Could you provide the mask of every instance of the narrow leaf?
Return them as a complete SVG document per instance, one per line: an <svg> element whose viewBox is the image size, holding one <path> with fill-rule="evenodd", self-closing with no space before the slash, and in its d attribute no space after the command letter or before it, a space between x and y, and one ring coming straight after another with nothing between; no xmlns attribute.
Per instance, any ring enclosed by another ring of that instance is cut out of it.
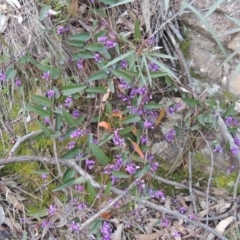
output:
<svg viewBox="0 0 240 240"><path fill-rule="evenodd" d="M46 16L47 18L48 13L51 8L51 6L49 5L43 4L39 14L39 20L42 21Z"/></svg>
<svg viewBox="0 0 240 240"><path fill-rule="evenodd" d="M64 109L62 109L62 111L63 117L69 126L69 127L73 127L77 126L77 122L76 121L71 114Z"/></svg>
<svg viewBox="0 0 240 240"><path fill-rule="evenodd" d="M49 117L50 115L50 111L48 110L43 109L43 107L32 105L28 105L27 110L31 111L36 113L42 117Z"/></svg>
<svg viewBox="0 0 240 240"><path fill-rule="evenodd" d="M110 160L102 150L101 148L96 145L95 145L91 143L89 143L89 147L93 154L99 162L103 165L107 165L110 161Z"/></svg>
<svg viewBox="0 0 240 240"><path fill-rule="evenodd" d="M91 38L89 33L85 32L83 33L77 34L69 36L69 40L74 40L75 42L75 40L79 41L83 41L84 42L90 39Z"/></svg>
<svg viewBox="0 0 240 240"><path fill-rule="evenodd" d="M191 107L194 107L198 105L198 100L186 98L181 99L188 105Z"/></svg>
<svg viewBox="0 0 240 240"><path fill-rule="evenodd" d="M87 88L87 86L79 84L75 84L71 85L63 86L61 89L63 95L65 96L69 96L73 94L78 93L81 91L82 91Z"/></svg>
<svg viewBox="0 0 240 240"><path fill-rule="evenodd" d="M138 116L140 115L135 114L131 115L124 119L118 122L121 124L125 124L138 122L142 119Z"/></svg>
<svg viewBox="0 0 240 240"><path fill-rule="evenodd" d="M129 140L133 146L135 152L136 151L137 152L140 158L144 159L144 155L142 151L137 143L132 141L130 138Z"/></svg>
<svg viewBox="0 0 240 240"><path fill-rule="evenodd" d="M117 178L129 178L130 176L130 175L123 173L115 171L112 171L112 175Z"/></svg>
<svg viewBox="0 0 240 240"><path fill-rule="evenodd" d="M149 170L150 172L151 167L148 163L144 168L137 173L136 174L134 177L137 178L142 176L148 172Z"/></svg>
<svg viewBox="0 0 240 240"><path fill-rule="evenodd" d="M158 118L155 124L155 126L158 126L161 122L165 115L165 110L163 107L160 111Z"/></svg>
<svg viewBox="0 0 240 240"><path fill-rule="evenodd" d="M87 181L87 191L88 193L91 197L92 198L94 199L97 195L97 193L93 186L92 185L90 181Z"/></svg>
<svg viewBox="0 0 240 240"><path fill-rule="evenodd" d="M141 40L141 33L140 28L139 21L136 17L134 25L134 40L138 42Z"/></svg>
<svg viewBox="0 0 240 240"><path fill-rule="evenodd" d="M9 68L6 72L6 80L11 79L9 78L14 78L17 72L15 69L11 68Z"/></svg>
<svg viewBox="0 0 240 240"><path fill-rule="evenodd" d="M35 95L31 95L31 98L37 103L44 106L49 107L52 105L52 100L46 97Z"/></svg>
<svg viewBox="0 0 240 240"><path fill-rule="evenodd" d="M107 77L107 74L103 71L99 71L95 73L88 77L87 81L93 81L103 79Z"/></svg>
<svg viewBox="0 0 240 240"><path fill-rule="evenodd" d="M50 129L45 125L41 122L39 121L37 121L37 122L39 126L46 136L50 136L52 134L52 130Z"/></svg>
<svg viewBox="0 0 240 240"><path fill-rule="evenodd" d="M230 116L234 113L235 109L234 111L235 107L235 103L233 104L232 104L230 108L228 108L223 114L224 119L225 117Z"/></svg>
<svg viewBox="0 0 240 240"><path fill-rule="evenodd" d="M74 159L80 152L80 148L79 147L75 147L71 149L64 154L61 158L66 159Z"/></svg>
<svg viewBox="0 0 240 240"><path fill-rule="evenodd" d="M103 86L99 87L90 87L85 90L86 93L106 93L107 91L106 87L101 87Z"/></svg>

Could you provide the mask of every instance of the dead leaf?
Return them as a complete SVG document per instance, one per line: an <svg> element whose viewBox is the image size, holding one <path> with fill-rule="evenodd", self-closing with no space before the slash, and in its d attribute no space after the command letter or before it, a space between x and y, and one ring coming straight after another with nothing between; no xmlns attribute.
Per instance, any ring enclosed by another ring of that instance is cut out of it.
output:
<svg viewBox="0 0 240 240"><path fill-rule="evenodd" d="M161 232L155 232L157 233L147 234L141 234L135 235L136 239L137 240L156 240L161 236L162 236L163 233Z"/></svg>
<svg viewBox="0 0 240 240"><path fill-rule="evenodd" d="M112 116L115 117L119 117L119 120L122 120L123 116L122 115L122 111L121 110L117 110L113 112L112 111Z"/></svg>
<svg viewBox="0 0 240 240"><path fill-rule="evenodd" d="M7 16L2 14L0 17L0 33L3 33L7 27L7 22L9 17L7 17Z"/></svg>
<svg viewBox="0 0 240 240"><path fill-rule="evenodd" d="M133 146L134 148L134 152L135 150L138 154L140 158L144 159L144 155L138 144L129 139Z"/></svg>
<svg viewBox="0 0 240 240"><path fill-rule="evenodd" d="M123 223L122 223L118 225L116 230L114 232L111 237L112 240L121 240L122 238L123 227Z"/></svg>
<svg viewBox="0 0 240 240"><path fill-rule="evenodd" d="M216 213L219 214L221 214L225 212L230 208L232 204L228 202L226 202L223 198L221 199L220 199L216 205L215 210L216 208Z"/></svg>
<svg viewBox="0 0 240 240"><path fill-rule="evenodd" d="M71 0L71 2L69 6L69 10L68 10L71 16L75 16L75 18L78 10L78 0Z"/></svg>
<svg viewBox="0 0 240 240"><path fill-rule="evenodd" d="M101 122L97 125L100 127L102 127L109 131L113 131L112 130L108 122L104 121Z"/></svg>
<svg viewBox="0 0 240 240"><path fill-rule="evenodd" d="M142 0L141 9L142 7L142 13L144 20L144 22L146 26L146 32L149 33L151 32L150 24L150 20L151 16L150 8L149 6L151 5L149 0Z"/></svg>
<svg viewBox="0 0 240 240"><path fill-rule="evenodd" d="M160 111L159 116L155 124L156 127L160 124L165 115L165 110L163 107Z"/></svg>
<svg viewBox="0 0 240 240"><path fill-rule="evenodd" d="M220 222L216 227L215 229L218 233L223 234L225 230L228 226L229 225L234 221L236 220L236 218L232 216L229 217L221 221ZM215 236L211 233L210 233L207 238L206 240L211 240L215 238Z"/></svg>
<svg viewBox="0 0 240 240"><path fill-rule="evenodd" d="M107 93L104 94L102 99L101 102L101 110L103 111L105 107L106 102L108 99L111 91L109 87L107 89Z"/></svg>
<svg viewBox="0 0 240 240"><path fill-rule="evenodd" d="M6 198L9 203L13 205L14 208L18 209L18 210L23 212L24 210L23 203L22 205L14 195L10 189L6 186L4 186L4 189L3 189L6 195Z"/></svg>
<svg viewBox="0 0 240 240"><path fill-rule="evenodd" d="M134 125L133 131L132 129L132 133L136 136L137 136L137 129Z"/></svg>

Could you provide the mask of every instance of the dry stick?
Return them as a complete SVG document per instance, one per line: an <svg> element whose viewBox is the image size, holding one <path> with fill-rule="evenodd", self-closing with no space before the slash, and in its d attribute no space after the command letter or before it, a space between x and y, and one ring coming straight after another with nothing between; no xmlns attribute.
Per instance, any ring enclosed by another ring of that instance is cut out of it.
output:
<svg viewBox="0 0 240 240"><path fill-rule="evenodd" d="M152 174L152 177L156 180L160 182L162 182L166 184L181 188L186 189L187 189L188 191L189 187L183 184L176 182L168 180L158 176L156 176ZM192 188L193 192L199 195L199 196L206 197L206 193L204 193L198 190L199 189ZM209 199L215 202L219 201L216 198L209 196Z"/></svg>
<svg viewBox="0 0 240 240"><path fill-rule="evenodd" d="M227 240L227 238L226 238L213 229L208 226L197 221L194 221L183 215L175 211L173 211L157 205L146 200L143 200L133 196L129 196L129 198L145 205L148 207L167 214L174 216L192 224L197 227L201 227L207 230L213 234L221 240ZM80 167L78 165L75 161L74 159L70 160L63 159L59 158L59 163L63 165L67 166L77 171L80 175L84 177L86 181L90 181L93 186L93 187L97 188L106 187L105 185L101 185L94 180L90 174L89 174ZM27 156L23 156L19 157L10 157L6 163L4 159L0 159L0 166L12 163L22 162L33 161L38 161L42 162L43 161L47 163L54 164L56 164L55 158L51 157ZM125 197L125 192L118 189L112 186L111 190L115 193L121 195L122 193Z"/></svg>
<svg viewBox="0 0 240 240"><path fill-rule="evenodd" d="M219 113L218 114L218 125L226 142L229 141L230 145L230 147L234 147L237 148L237 147L233 139L231 134L230 134L226 125ZM237 197L237 191L240 179L240 168L238 174L238 175L235 183L233 197L235 200ZM237 216L237 202L234 202L234 208L233 206L234 216ZM237 153L235 156L239 164L239 169L240 167L240 153Z"/></svg>
<svg viewBox="0 0 240 240"><path fill-rule="evenodd" d="M189 191L192 201L194 212L197 215L196 199L196 197L193 193L192 186L192 154L189 150L188 157L189 155L189 164L188 162L189 166Z"/></svg>

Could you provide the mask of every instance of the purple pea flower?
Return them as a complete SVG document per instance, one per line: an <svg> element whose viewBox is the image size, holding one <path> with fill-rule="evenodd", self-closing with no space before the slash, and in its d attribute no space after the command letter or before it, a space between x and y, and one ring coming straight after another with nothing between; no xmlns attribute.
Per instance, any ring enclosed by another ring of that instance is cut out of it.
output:
<svg viewBox="0 0 240 240"><path fill-rule="evenodd" d="M15 83L16 86L19 87L23 84L22 83L20 79L17 79Z"/></svg>
<svg viewBox="0 0 240 240"><path fill-rule="evenodd" d="M46 125L50 125L51 121L50 123L50 118L49 117L45 117L43 120L44 124Z"/></svg>
<svg viewBox="0 0 240 240"><path fill-rule="evenodd" d="M172 142L174 140L176 133L177 132L173 129L171 130L165 134L165 138L168 142Z"/></svg>
<svg viewBox="0 0 240 240"><path fill-rule="evenodd" d="M111 225L106 221L104 221L101 227L102 239L103 240L111 240L112 230Z"/></svg>
<svg viewBox="0 0 240 240"><path fill-rule="evenodd" d="M48 72L44 72L42 78L42 79L46 79L44 80L49 81L50 77L50 71L46 71Z"/></svg>
<svg viewBox="0 0 240 240"><path fill-rule="evenodd" d="M48 208L48 212L50 215L54 215L57 211L57 209L56 205L50 205L49 210Z"/></svg>
<svg viewBox="0 0 240 240"><path fill-rule="evenodd" d="M92 160L87 159L86 162L86 167L91 170L93 167L95 163L95 162L96 161Z"/></svg>
<svg viewBox="0 0 240 240"><path fill-rule="evenodd" d="M106 40L106 42L104 44L107 49L110 49L115 47L116 46L116 42L114 40L110 39Z"/></svg>
<svg viewBox="0 0 240 240"><path fill-rule="evenodd" d="M145 119L144 125L143 123L144 128L151 129L155 128L154 127L154 126L150 121L146 120Z"/></svg>
<svg viewBox="0 0 240 240"><path fill-rule="evenodd" d="M166 228L167 226L168 228L169 223L169 219L165 217L164 217L161 222L162 226Z"/></svg>
<svg viewBox="0 0 240 240"><path fill-rule="evenodd" d="M41 175L42 178L45 182L46 180L48 176L49 175L44 173L42 174Z"/></svg>
<svg viewBox="0 0 240 240"><path fill-rule="evenodd" d="M68 143L68 148L69 150L74 148L75 144L75 143L76 142L72 141Z"/></svg>
<svg viewBox="0 0 240 240"><path fill-rule="evenodd" d="M49 90L47 93L47 97L50 98L54 97L55 92L53 91L55 90Z"/></svg>
<svg viewBox="0 0 240 240"><path fill-rule="evenodd" d="M79 232L79 227L80 229L79 223L74 222L76 221L71 221L69 229L74 232Z"/></svg>
<svg viewBox="0 0 240 240"><path fill-rule="evenodd" d="M164 202L165 198L165 194L161 191L159 190L155 192L155 197L159 199L160 197Z"/></svg>
<svg viewBox="0 0 240 240"><path fill-rule="evenodd" d="M135 163L131 163L127 164L127 166L125 170L131 175L136 173L137 169L137 165L136 167Z"/></svg>
<svg viewBox="0 0 240 240"><path fill-rule="evenodd" d="M156 41L157 40L153 37L151 37L147 39L147 43L150 45L153 45Z"/></svg>
<svg viewBox="0 0 240 240"><path fill-rule="evenodd" d="M79 185L75 185L75 190L79 192L82 192L83 190L83 186Z"/></svg>
<svg viewBox="0 0 240 240"><path fill-rule="evenodd" d="M126 69L128 66L128 62L126 60L122 60L120 63L120 68L122 69Z"/></svg>
<svg viewBox="0 0 240 240"><path fill-rule="evenodd" d="M77 64L78 69L83 69L83 59L78 59Z"/></svg>
<svg viewBox="0 0 240 240"><path fill-rule="evenodd" d="M65 28L63 26L59 26L57 29L57 33L58 35L62 35L65 31Z"/></svg>
<svg viewBox="0 0 240 240"><path fill-rule="evenodd" d="M239 148L234 146L230 148L230 150L233 155L237 155L239 151Z"/></svg>
<svg viewBox="0 0 240 240"><path fill-rule="evenodd" d="M72 102L72 97L67 97L65 100L65 107L69 107Z"/></svg>
<svg viewBox="0 0 240 240"><path fill-rule="evenodd" d="M98 42L103 43L105 43L107 41L107 37L105 36L100 36L102 37L98 37Z"/></svg>
<svg viewBox="0 0 240 240"><path fill-rule="evenodd" d="M234 143L238 146L240 146L240 138L239 137L235 137L234 139Z"/></svg>
<svg viewBox="0 0 240 240"><path fill-rule="evenodd" d="M115 146L123 146L125 141L124 140L124 139L120 137L119 132L118 134L119 129L118 129L114 130L114 132L113 141Z"/></svg>
<svg viewBox="0 0 240 240"><path fill-rule="evenodd" d="M94 58L96 62L100 63L102 60L100 54L96 53L95 52Z"/></svg>
<svg viewBox="0 0 240 240"><path fill-rule="evenodd" d="M2 73L0 73L0 79L1 81L5 81L6 79L6 74Z"/></svg>
<svg viewBox="0 0 240 240"><path fill-rule="evenodd" d="M159 71L159 66L157 64L153 63L149 63L148 66L150 71L155 72Z"/></svg>
<svg viewBox="0 0 240 240"><path fill-rule="evenodd" d="M78 119L76 118L80 117L81 114L79 110L73 110L72 115L74 119Z"/></svg>
<svg viewBox="0 0 240 240"><path fill-rule="evenodd" d="M180 207L179 211L181 214L185 214L185 213L187 209L184 207Z"/></svg>
<svg viewBox="0 0 240 240"><path fill-rule="evenodd" d="M219 145L216 145L213 151L218 153L222 153L223 152L223 148Z"/></svg>

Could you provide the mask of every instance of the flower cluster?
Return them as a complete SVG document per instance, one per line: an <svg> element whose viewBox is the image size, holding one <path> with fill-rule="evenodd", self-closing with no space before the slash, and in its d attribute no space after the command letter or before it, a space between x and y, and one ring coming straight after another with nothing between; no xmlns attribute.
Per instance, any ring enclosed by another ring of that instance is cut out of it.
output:
<svg viewBox="0 0 240 240"><path fill-rule="evenodd" d="M0 73L0 79L1 81L5 81L6 79L6 74L2 73Z"/></svg>
<svg viewBox="0 0 240 240"><path fill-rule="evenodd" d="M172 142L175 138L176 132L174 129L171 129L170 131L165 134L165 138L168 142Z"/></svg>
<svg viewBox="0 0 240 240"><path fill-rule="evenodd" d="M87 132L79 128L78 129L74 131L70 134L70 138L76 138L84 136L86 133Z"/></svg>
<svg viewBox="0 0 240 240"><path fill-rule="evenodd" d="M106 36L102 36L98 38L98 42L103 43L106 48L109 49L114 48L116 46L116 42L112 39Z"/></svg>
<svg viewBox="0 0 240 240"><path fill-rule="evenodd" d="M60 35L64 34L65 32L69 31L69 28L67 27L59 26L57 29L57 34Z"/></svg>
<svg viewBox="0 0 240 240"><path fill-rule="evenodd" d="M71 221L69 229L71 230L69 231L78 232L79 232L80 227L79 223L74 222L76 221Z"/></svg>
<svg viewBox="0 0 240 240"><path fill-rule="evenodd" d="M51 80L50 79L50 71L46 71L48 72L44 72L42 78L43 79L47 81Z"/></svg>
<svg viewBox="0 0 240 240"><path fill-rule="evenodd" d="M228 127L236 127L238 125L238 121L232 117L231 116L227 116L225 119L225 123L227 126Z"/></svg>
<svg viewBox="0 0 240 240"><path fill-rule="evenodd" d="M114 132L113 141L115 146L121 146L122 147L123 146L125 141L124 140L121 136L120 138L119 131L121 129L118 129L114 130Z"/></svg>
<svg viewBox="0 0 240 240"><path fill-rule="evenodd" d="M102 239L103 240L111 240L112 230L112 228L110 224L106 221L104 221L101 227Z"/></svg>

